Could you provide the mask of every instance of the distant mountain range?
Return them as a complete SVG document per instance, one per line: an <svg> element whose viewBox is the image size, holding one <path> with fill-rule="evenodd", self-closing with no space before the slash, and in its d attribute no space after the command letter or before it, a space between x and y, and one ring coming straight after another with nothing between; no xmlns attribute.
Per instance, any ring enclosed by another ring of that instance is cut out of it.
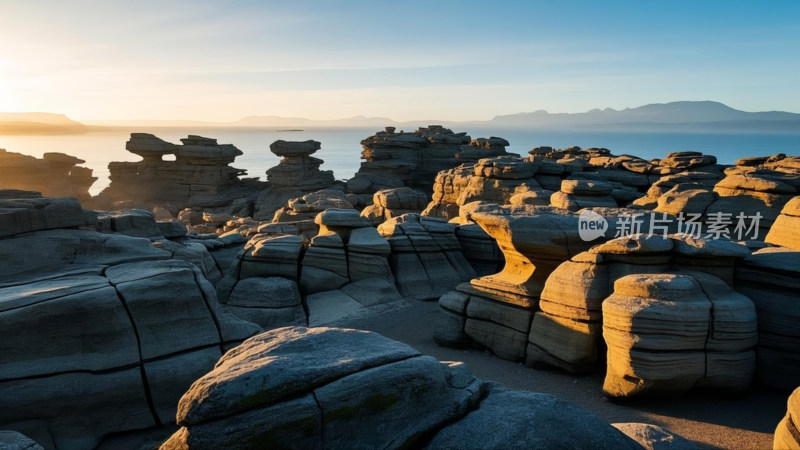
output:
<svg viewBox="0 0 800 450"><path fill-rule="evenodd" d="M0 113L0 134L35 134L64 132L79 133L103 129L162 127L199 128L228 127L290 129L321 128L329 127L379 129L389 125L404 129L412 129L430 124L439 124L460 130L468 130L472 127L489 128L520 128L562 130L616 131L709 132L790 132L800 133L800 114L776 111L762 112L747 112L734 109L721 103L710 101L681 101L661 104L653 104L620 110L609 109L596 109L583 113L549 113L543 110L532 112L497 116L487 121L455 121L425 120L397 122L388 118L359 116L334 120L318 120L272 116L251 116L232 122L211 122L184 120L157 120L93 121L88 125L73 121L62 115L43 113Z"/></svg>
<svg viewBox="0 0 800 450"><path fill-rule="evenodd" d="M94 128L72 120L61 114L43 113L0 113L0 135L62 134L77 134L89 132Z"/></svg>

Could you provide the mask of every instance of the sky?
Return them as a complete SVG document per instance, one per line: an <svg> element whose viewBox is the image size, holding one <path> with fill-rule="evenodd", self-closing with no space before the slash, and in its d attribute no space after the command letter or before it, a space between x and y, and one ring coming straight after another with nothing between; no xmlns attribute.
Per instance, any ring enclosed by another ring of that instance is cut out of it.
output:
<svg viewBox="0 0 800 450"><path fill-rule="evenodd" d="M800 1L757 1L540 1L402 0L234 1L0 0L0 112L58 112L76 120L173 119L231 121L252 115L337 119L359 115L405 120L487 120L497 115L534 111L579 112L608 107L617 109L680 100L715 100L744 111L800 111Z"/></svg>

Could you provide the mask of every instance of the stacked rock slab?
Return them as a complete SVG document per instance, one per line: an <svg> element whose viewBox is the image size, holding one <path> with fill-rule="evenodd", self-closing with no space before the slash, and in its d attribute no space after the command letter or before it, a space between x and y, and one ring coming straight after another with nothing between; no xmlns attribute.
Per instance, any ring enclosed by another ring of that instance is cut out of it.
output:
<svg viewBox="0 0 800 450"><path fill-rule="evenodd" d="M426 206L428 202L428 196L423 192L405 187L404 188L388 189L377 191L373 196L373 203L362 210L361 215L371 221L374 225L378 225L384 221L410 213L420 213Z"/></svg>
<svg viewBox="0 0 800 450"><path fill-rule="evenodd" d="M213 370L195 382L181 400L177 419L182 428L161 446L162 450L193 448L201 449L222 448L481 448L498 449L518 447L522 443L531 443L549 448L639 448L636 443L601 419L575 406L545 394L509 390L479 380L460 363L440 362L405 345L366 331L330 328L283 328L255 336L225 355Z"/></svg>
<svg viewBox="0 0 800 450"><path fill-rule="evenodd" d="M685 235L670 235L668 240L664 236L640 234L618 238L596 246L560 265L547 279L540 302L541 311L536 313L531 330L527 363L536 366L543 364L558 367L575 373L591 371L602 361L602 303L613 291L614 282L624 276L636 274L653 274L690 269L714 275L730 285L733 284L734 264L750 253L746 247L727 241L695 239Z"/></svg>
<svg viewBox="0 0 800 450"><path fill-rule="evenodd" d="M550 199L552 206L573 211L577 211L584 208L591 207L616 207L617 203L611 195L613 188L610 183L601 181L579 180L562 180L560 191L553 193Z"/></svg>
<svg viewBox="0 0 800 450"><path fill-rule="evenodd" d="M420 128L414 132L395 132L395 127L387 127L386 131L377 133L362 141L362 158L366 160L356 174L347 184L347 191L359 194L371 194L378 190L406 186L428 193L432 192L435 177L440 171L452 168L462 162L457 155L463 155L464 160L471 160L505 153L506 140L499 138L472 141L466 133L457 133L438 125L432 125L426 128Z"/></svg>
<svg viewBox="0 0 800 450"><path fill-rule="evenodd" d="M593 371L602 359L602 303L613 291L613 284L616 279L628 274L665 272L670 269L670 252L673 246L671 241L658 236L649 237L638 235L618 238L596 246L565 261L554 270L545 283L539 304L540 311L535 314L530 332L526 364L536 366L545 364L576 373Z"/></svg>
<svg viewBox="0 0 800 450"><path fill-rule="evenodd" d="M90 198L89 187L98 179L92 176L92 170L78 165L86 162L82 160L62 153L45 153L41 159L0 149L0 189L12 189L39 192L46 196L53 197L74 197L84 202Z"/></svg>
<svg viewBox="0 0 800 450"><path fill-rule="evenodd" d="M0 371L0 428L22 432L47 448L72 449L94 448L107 434L140 430L173 422L179 395L201 374L210 369L226 349L260 330L254 324L243 322L220 312L213 288L196 265L172 258L170 252L155 247L150 239L115 233L101 233L87 228L94 215L81 209L76 199L29 198L3 201L0 211L0 257L5 262L0 282Z"/></svg>
<svg viewBox="0 0 800 450"><path fill-rule="evenodd" d="M537 192L544 196L549 196L550 192L544 192L534 177L538 169L538 165L513 156L502 156L491 158L484 158L473 164L467 164L441 172L437 175L434 186L432 200L423 213L428 216L450 219L459 216L459 207L474 201L483 201L501 204L508 204L511 197L517 194L528 192Z"/></svg>
<svg viewBox="0 0 800 450"><path fill-rule="evenodd" d="M391 245L389 260L398 290L405 297L424 300L437 298L458 284L475 277L475 272L461 252L460 244L454 233L454 226L441 220L424 217L417 214L407 214L387 221L380 225L377 230Z"/></svg>
<svg viewBox="0 0 800 450"><path fill-rule="evenodd" d="M330 208L341 209L354 209L351 196L338 189L324 189L303 195L299 197L289 199L286 206L275 211L272 221L279 223L296 223L306 221L313 222L318 214Z"/></svg>
<svg viewBox="0 0 800 450"><path fill-rule="evenodd" d="M155 206L166 206L175 211L188 207L216 207L228 205L235 199L247 195L240 192L230 192L239 183L239 177L247 172L229 166L242 152L231 144L220 144L214 139L191 135L181 140L182 145L173 144L146 133L133 133L125 145L127 150L144 158L138 162L111 162L109 166L111 184L101 194L99 200L109 205L119 201L133 200ZM163 160L166 155L174 155L174 161Z"/></svg>
<svg viewBox="0 0 800 450"><path fill-rule="evenodd" d="M548 276L562 262L591 246L590 242L583 241L579 236L578 216L560 208L524 206L520 207L495 207L494 211L479 210L471 213L471 218L495 239L505 258L505 266L500 273L473 279L468 283L462 283L439 299L440 313L435 335L437 342L448 346L478 345L488 348L501 358L520 361L525 359L532 318L538 307L540 294Z"/></svg>
<svg viewBox="0 0 800 450"><path fill-rule="evenodd" d="M321 142L311 140L300 142L277 140L270 145L271 152L282 158L278 165L267 170L267 180L271 186L280 189L300 190L305 192L323 189L332 185L335 181L333 171L322 171L318 169L324 160L310 156L321 148Z"/></svg>
<svg viewBox="0 0 800 450"><path fill-rule="evenodd" d="M773 449L777 450L786 449L796 450L800 448L800 388L796 388L787 401L787 414L778 425L774 434Z"/></svg>
<svg viewBox="0 0 800 450"><path fill-rule="evenodd" d="M315 221L319 231L310 240L298 235L299 231L294 225L274 223L276 234L263 227L264 232L251 237L244 249L232 262L217 290L220 301L235 314L259 324L266 329L299 324L327 324L344 318L349 315L362 313L365 308L378 307L403 300L396 287L388 259L392 247L355 209L328 209L316 215ZM245 311L236 306L251 308Z"/></svg>
<svg viewBox="0 0 800 450"><path fill-rule="evenodd" d="M800 247L796 238L800 202L796 197L787 203L782 212L767 235L767 242L782 246L764 248L754 252L736 267L736 289L751 298L755 304L758 312L759 327L758 364L758 376L765 384L782 389L792 389L800 384L800 293Z"/></svg>
<svg viewBox="0 0 800 450"><path fill-rule="evenodd" d="M758 339L755 307L747 297L737 293L715 276L697 272L686 272L677 274L649 274L629 275L617 280L614 285L614 294L603 302L603 334L608 350L604 393L614 397L627 397L648 393L682 393L696 386L738 391L748 388L751 383L755 369L755 345Z"/></svg>

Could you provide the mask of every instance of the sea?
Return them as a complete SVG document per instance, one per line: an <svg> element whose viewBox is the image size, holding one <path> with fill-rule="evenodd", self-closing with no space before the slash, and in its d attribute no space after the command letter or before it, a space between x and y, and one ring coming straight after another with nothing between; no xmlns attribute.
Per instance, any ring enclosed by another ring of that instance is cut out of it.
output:
<svg viewBox="0 0 800 450"><path fill-rule="evenodd" d="M301 141L312 139L321 142L321 149L314 156L325 160L322 169L332 170L337 179L350 179L359 169L361 162L361 141L379 130L372 128L313 128L302 130L282 130L270 128L190 128L181 127L159 128L119 128L82 134L54 135L22 135L0 136L0 149L40 157L47 152L60 152L75 156L86 161L83 165L92 169L98 178L90 190L94 196L108 186L108 163L114 161L138 161L139 157L124 149L131 132L151 133L169 142L180 143L180 139L192 134L215 138L222 144L233 144L243 152L232 166L248 171L247 176L264 180L266 170L279 162L279 158L270 152L269 144L279 139ZM664 157L670 151L698 151L715 155L721 164L732 164L741 157L785 153L791 155L800 155L800 132L767 134L741 133L618 132L554 131L534 129L486 128L458 129L453 128L454 132L466 131L472 138L498 136L510 141L507 151L524 155L532 148L542 146L561 148L572 146L609 148L614 154L631 154L647 159Z"/></svg>

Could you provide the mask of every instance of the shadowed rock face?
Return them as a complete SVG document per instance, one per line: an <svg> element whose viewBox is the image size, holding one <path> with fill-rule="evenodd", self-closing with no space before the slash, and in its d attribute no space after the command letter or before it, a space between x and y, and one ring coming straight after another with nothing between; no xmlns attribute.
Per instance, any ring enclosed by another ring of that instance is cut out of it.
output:
<svg viewBox="0 0 800 450"><path fill-rule="evenodd" d="M28 195L26 199L0 199L0 257L5 263L0 279L0 348L0 428L20 431L49 448L70 449L94 448L107 434L144 429L173 421L178 397L195 378L210 368L229 346L259 331L258 327L220 312L213 287L204 275L203 253L210 260L209 252L151 235L159 230L150 214L142 211L101 214L82 210L75 199L64 198L50 199Z"/></svg>
<svg viewBox="0 0 800 450"><path fill-rule="evenodd" d="M44 196L59 197L74 197L84 202L90 198L89 187L98 179L92 176L92 170L78 165L86 162L82 160L62 153L45 153L41 159L0 149L0 189L14 189L41 192Z"/></svg>
<svg viewBox="0 0 800 450"><path fill-rule="evenodd" d="M126 145L127 150L142 157L141 162L111 162L109 166L111 184L100 194L98 201L107 205L120 201L133 200L156 206L169 206L173 209L178 210L188 206L213 207L229 204L234 199L242 196L241 191L237 194L228 191L239 183L239 176L245 175L246 171L228 166L243 153L231 144L220 144L214 139L191 135L181 140L182 145L176 145L162 140L151 134L143 133L133 133ZM174 161L163 160L166 155L174 155Z"/></svg>
<svg viewBox="0 0 800 450"><path fill-rule="evenodd" d="M373 333L349 329L296 327L278 329L253 337L225 355L213 370L196 381L180 401L177 418L182 428L161 446L162 450L190 448L429 448L514 448L522 442L533 443L534 448L576 447L617 448L638 448L636 443L601 419L550 395L507 390L497 385L488 385L475 377L460 363L440 362L407 346Z"/></svg>

